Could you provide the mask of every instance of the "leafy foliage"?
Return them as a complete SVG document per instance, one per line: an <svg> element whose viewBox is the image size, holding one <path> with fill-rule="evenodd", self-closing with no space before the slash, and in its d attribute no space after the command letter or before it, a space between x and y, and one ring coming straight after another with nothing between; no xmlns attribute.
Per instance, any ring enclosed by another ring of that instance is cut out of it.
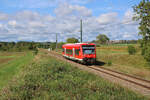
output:
<svg viewBox="0 0 150 100"><path fill-rule="evenodd" d="M16 43L14 42L0 42L0 51L20 51L18 52L22 51L31 50L35 50L37 47L36 43L32 42L27 42L21 41Z"/></svg>
<svg viewBox="0 0 150 100"><path fill-rule="evenodd" d="M67 43L78 43L79 42L78 39L71 37L73 38L68 38L67 41Z"/></svg>
<svg viewBox="0 0 150 100"><path fill-rule="evenodd" d="M132 55L136 53L136 50L134 46L130 45L128 47L128 52L131 56Z"/></svg>
<svg viewBox="0 0 150 100"><path fill-rule="evenodd" d="M108 60L107 65L110 66L112 65L112 61L110 60Z"/></svg>
<svg viewBox="0 0 150 100"><path fill-rule="evenodd" d="M144 57L149 63L150 61L150 43L146 45L148 46L145 48L145 53Z"/></svg>
<svg viewBox="0 0 150 100"><path fill-rule="evenodd" d="M148 57L150 53L150 49L148 52L150 40L150 1L148 0L142 0L138 5L134 6L134 12L136 12L136 17L135 15L133 19L141 22L138 24L140 24L139 28L140 30L139 34L142 35L143 38L142 39L141 45L142 49L142 55L144 55L144 59L145 57L147 61L150 61Z"/></svg>
<svg viewBox="0 0 150 100"><path fill-rule="evenodd" d="M52 48L52 50L56 49L56 43L50 43L50 46L48 47ZM60 42L58 43L57 44L57 48L61 49L63 44L66 44L64 42Z"/></svg>
<svg viewBox="0 0 150 100"><path fill-rule="evenodd" d="M99 34L96 38L96 42L97 42L101 44L106 44L106 42L110 39L104 34Z"/></svg>

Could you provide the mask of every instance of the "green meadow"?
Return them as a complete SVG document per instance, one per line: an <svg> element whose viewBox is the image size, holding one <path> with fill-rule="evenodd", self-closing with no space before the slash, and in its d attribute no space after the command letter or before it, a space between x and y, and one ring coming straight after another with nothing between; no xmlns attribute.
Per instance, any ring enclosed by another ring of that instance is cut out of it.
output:
<svg viewBox="0 0 150 100"><path fill-rule="evenodd" d="M137 77L143 78L149 80L150 80L150 64L146 62L146 61L142 55L141 54L141 49L139 44L112 44L110 45L100 45L100 47L96 47L97 61L101 62L103 66L114 70L129 74L133 75ZM128 50L128 46L131 45L135 47L136 49L136 53L133 55L129 55ZM62 50L60 49L54 51L59 52L57 53L61 54Z"/></svg>
<svg viewBox="0 0 150 100"><path fill-rule="evenodd" d="M0 93L0 98L4 100L6 99L9 100L148 100L148 98L142 96L142 95L135 93L132 91L124 88L118 85L111 83L100 77L90 73L78 69L78 68L74 67L66 62L64 62L50 56L43 52L39 52L32 61L32 62L24 66L20 73L14 78L15 81L10 82L7 86L2 89Z"/></svg>
<svg viewBox="0 0 150 100"><path fill-rule="evenodd" d="M23 67L27 64L32 60L34 56L33 56L32 52L25 52L27 53L23 52L18 53L20 52L0 52L0 89L8 84L9 81L12 80L13 77L19 73L19 72L22 68Z"/></svg>
<svg viewBox="0 0 150 100"><path fill-rule="evenodd" d="M106 45L99 47L98 46L96 50L97 52L97 60L102 62L105 63L104 66L105 67L119 71L133 75L137 77L143 78L149 80L150 80L150 63L149 65L141 54L141 50L139 46L140 45L135 44L131 44L136 48L136 54L132 55L129 55L128 50L128 46L127 44L121 45L117 44L119 45ZM108 66L108 62L111 62L111 65Z"/></svg>

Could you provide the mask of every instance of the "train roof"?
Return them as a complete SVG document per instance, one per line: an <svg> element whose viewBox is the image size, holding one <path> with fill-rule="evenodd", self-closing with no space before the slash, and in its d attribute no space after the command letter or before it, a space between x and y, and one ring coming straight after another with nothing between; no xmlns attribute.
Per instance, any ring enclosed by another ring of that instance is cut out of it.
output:
<svg viewBox="0 0 150 100"><path fill-rule="evenodd" d="M62 46L74 46L78 47L82 45L96 45L93 43L74 43L70 44L65 44Z"/></svg>

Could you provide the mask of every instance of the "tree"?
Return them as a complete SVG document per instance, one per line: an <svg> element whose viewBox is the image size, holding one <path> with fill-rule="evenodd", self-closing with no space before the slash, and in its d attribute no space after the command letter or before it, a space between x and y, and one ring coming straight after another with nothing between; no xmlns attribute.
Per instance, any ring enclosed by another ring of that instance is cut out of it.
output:
<svg viewBox="0 0 150 100"><path fill-rule="evenodd" d="M129 55L134 55L136 52L136 48L134 46L130 45L128 47L128 51Z"/></svg>
<svg viewBox="0 0 150 100"><path fill-rule="evenodd" d="M62 48L62 45L66 44L63 42L59 42L57 45L58 48Z"/></svg>
<svg viewBox="0 0 150 100"><path fill-rule="evenodd" d="M51 47L53 51L56 47L56 43L55 42L50 44L50 49Z"/></svg>
<svg viewBox="0 0 150 100"><path fill-rule="evenodd" d="M109 38L104 34L99 34L96 38L96 42L100 43L101 44L105 44L108 40L109 42Z"/></svg>
<svg viewBox="0 0 150 100"><path fill-rule="evenodd" d="M68 38L67 41L67 43L78 43L78 39L71 37L73 38Z"/></svg>
<svg viewBox="0 0 150 100"><path fill-rule="evenodd" d="M142 50L142 54L147 61L150 61L150 57L148 57L150 53L149 47L150 41L150 0L142 0L139 4L133 7L134 11L136 14L133 18L134 20L139 21L139 31L140 29L139 35L143 36L142 37L141 44Z"/></svg>

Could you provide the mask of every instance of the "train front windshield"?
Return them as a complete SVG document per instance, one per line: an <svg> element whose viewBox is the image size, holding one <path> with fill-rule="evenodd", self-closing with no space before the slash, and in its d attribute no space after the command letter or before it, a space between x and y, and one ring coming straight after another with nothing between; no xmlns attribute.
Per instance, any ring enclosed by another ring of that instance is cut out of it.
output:
<svg viewBox="0 0 150 100"><path fill-rule="evenodd" d="M95 54L95 46L93 45L84 45L82 46L83 50L83 54Z"/></svg>

